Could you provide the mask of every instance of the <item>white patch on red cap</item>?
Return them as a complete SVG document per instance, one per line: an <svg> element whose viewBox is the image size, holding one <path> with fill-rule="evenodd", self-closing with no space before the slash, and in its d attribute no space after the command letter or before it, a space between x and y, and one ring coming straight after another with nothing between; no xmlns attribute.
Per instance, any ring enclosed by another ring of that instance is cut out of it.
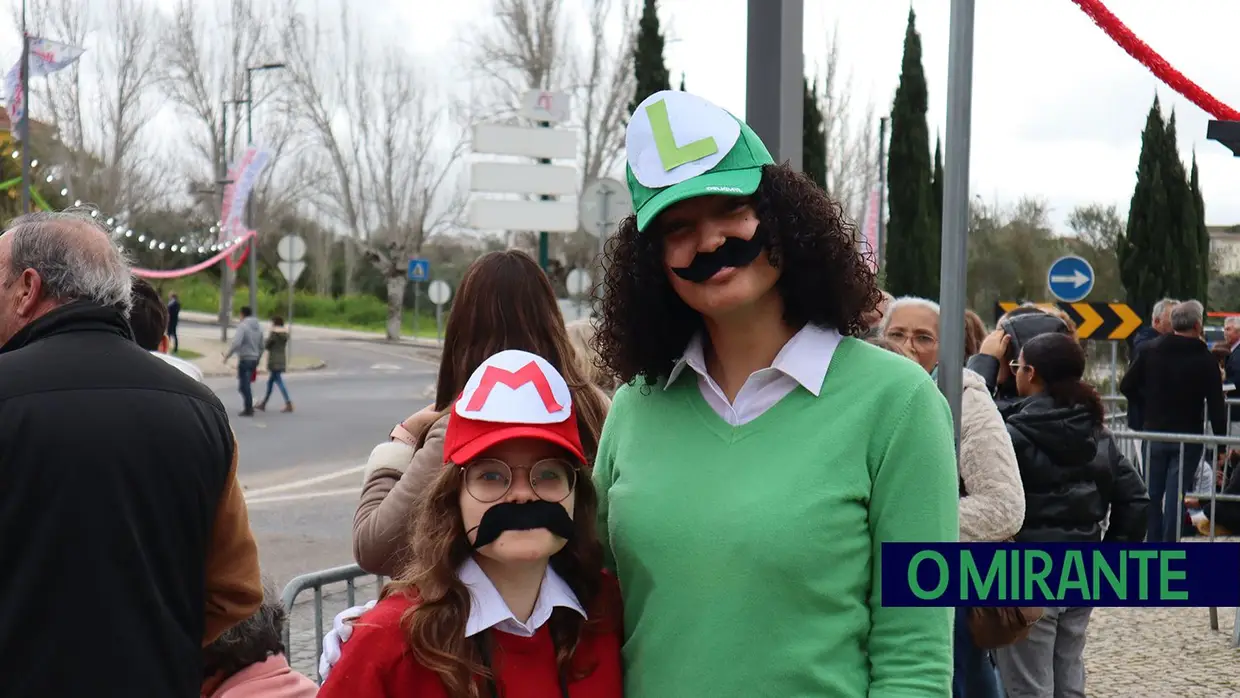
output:
<svg viewBox="0 0 1240 698"><path fill-rule="evenodd" d="M490 357L472 374L454 408L457 415L470 420L494 423L527 424L554 424L566 421L571 416L572 400L568 386L559 372L540 356L520 350L506 350Z"/></svg>

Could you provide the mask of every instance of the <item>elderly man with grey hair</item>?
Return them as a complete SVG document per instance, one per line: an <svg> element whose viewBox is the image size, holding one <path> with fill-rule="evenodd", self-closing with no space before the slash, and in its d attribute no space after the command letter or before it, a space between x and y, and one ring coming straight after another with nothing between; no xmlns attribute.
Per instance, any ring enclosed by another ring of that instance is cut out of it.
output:
<svg viewBox="0 0 1240 698"><path fill-rule="evenodd" d="M1142 326L1132 337L1130 349L1129 366L1133 365L1141 351L1149 342L1171 332L1171 312L1179 302L1170 298L1163 298L1155 303L1151 315L1151 324L1147 326ZM1144 426L1144 406L1140 403L1129 400L1127 407L1127 420L1129 428L1140 431Z"/></svg>
<svg viewBox="0 0 1240 698"><path fill-rule="evenodd" d="M1224 339L1229 353L1224 364L1225 382L1238 387L1228 396L1234 398L1240 396L1240 316L1233 316L1226 317L1224 324ZM1235 422L1240 421L1240 408L1232 408L1230 421Z"/></svg>
<svg viewBox="0 0 1240 698"><path fill-rule="evenodd" d="M256 549L236 475L236 444L223 406L210 390L147 352L135 342L126 317L131 305L131 277L125 255L90 215L71 213L37 213L14 220L0 237L0 505L0 568L5 576L0 602L0 665L5 697L88 696L197 696L202 684L202 647L254 612L262 599Z"/></svg>
<svg viewBox="0 0 1240 698"><path fill-rule="evenodd" d="M1167 433L1200 435L1203 431L1201 417L1204 405L1214 434L1221 436L1227 435L1227 416L1218 363L1202 338L1204 310L1200 302L1192 300L1177 304L1171 313L1171 332L1151 341L1139 354L1121 381L1120 390L1131 402L1138 402L1144 406L1145 431ZM1148 511L1147 542L1175 542L1182 525L1182 494L1192 491L1195 474L1204 449L1202 445L1155 441L1149 443L1148 485L1150 500Z"/></svg>

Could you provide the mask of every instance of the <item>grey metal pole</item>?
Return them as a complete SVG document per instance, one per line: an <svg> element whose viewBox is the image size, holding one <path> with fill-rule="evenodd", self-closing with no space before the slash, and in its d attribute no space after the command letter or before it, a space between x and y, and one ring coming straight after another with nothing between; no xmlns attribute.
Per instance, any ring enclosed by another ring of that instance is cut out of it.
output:
<svg viewBox="0 0 1240 698"><path fill-rule="evenodd" d="M885 142L888 117L880 117L878 149L879 186L878 214L875 257L879 269L885 268L883 264L885 247L885 209L887 181Z"/></svg>
<svg viewBox="0 0 1240 698"><path fill-rule="evenodd" d="M229 265L227 256L221 262L221 283L219 321L221 328L221 341L227 342L230 317L233 286L233 271ZM228 103L224 102L222 107L221 122L221 153L218 165L219 173L216 185L218 194L220 215L222 225L224 202L228 163L228 136L227 119Z"/></svg>
<svg viewBox="0 0 1240 698"><path fill-rule="evenodd" d="M802 169L804 81L803 32L804 0L748 0L747 39L746 122L764 142L777 163L787 162L798 171Z"/></svg>
<svg viewBox="0 0 1240 698"><path fill-rule="evenodd" d="M289 337L286 348L286 360L291 366L292 353L291 349L292 343L291 332L293 323L295 292L295 285L293 281L288 281L288 307L287 320L286 324L289 332ZM293 263L289 261L289 271L291 272ZM287 278L293 278L290 272Z"/></svg>
<svg viewBox="0 0 1240 698"><path fill-rule="evenodd" d="M943 199L943 219L940 294L940 344L938 384L950 404L954 424L955 442L959 446L964 355L964 323L968 227L968 202L974 21L974 0L952 0L950 17L946 139L945 181Z"/></svg>
<svg viewBox="0 0 1240 698"><path fill-rule="evenodd" d="M257 316L258 311L257 288L257 235L253 235L248 241L249 269L249 305ZM252 68L246 67L246 120L247 146L252 146L253 142L252 131L253 98L252 89ZM245 212L246 226L247 230L253 230L253 224L252 211L253 189L247 198Z"/></svg>
<svg viewBox="0 0 1240 698"><path fill-rule="evenodd" d="M26 20L26 4L23 0L22 7L22 29L23 45L20 72L20 80L22 93L23 107L22 117L18 125L21 142L21 195L22 213L27 214L31 212L30 176L31 148L29 126L30 105L29 82L29 54L30 40L27 33Z"/></svg>

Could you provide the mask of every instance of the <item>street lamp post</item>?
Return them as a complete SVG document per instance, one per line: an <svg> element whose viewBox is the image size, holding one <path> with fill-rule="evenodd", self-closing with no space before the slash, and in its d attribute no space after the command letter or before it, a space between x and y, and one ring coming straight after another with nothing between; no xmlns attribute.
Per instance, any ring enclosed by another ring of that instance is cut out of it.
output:
<svg viewBox="0 0 1240 698"><path fill-rule="evenodd" d="M244 100L236 100L246 105L246 130L247 146L251 146L253 142L253 134L252 123L253 109L252 76L254 72L281 69L287 66L283 63L268 63L257 66L250 66L246 68L246 92ZM258 276L257 265L257 235L250 237L248 242L249 268L249 304L252 310L257 314L257 280ZM253 228L252 213L252 202L253 198L252 193L247 198L245 210L245 220L247 230Z"/></svg>

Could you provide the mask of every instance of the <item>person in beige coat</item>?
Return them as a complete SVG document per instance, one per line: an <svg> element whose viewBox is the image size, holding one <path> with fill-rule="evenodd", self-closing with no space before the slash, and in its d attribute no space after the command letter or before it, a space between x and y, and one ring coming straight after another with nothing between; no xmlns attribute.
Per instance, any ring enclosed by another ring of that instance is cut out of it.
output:
<svg viewBox="0 0 1240 698"><path fill-rule="evenodd" d="M1022 528L1025 511L1025 498L1015 453L1004 421L992 399L982 376L961 366L963 381L958 467L961 489L959 508L960 541L965 542L997 542L1009 540ZM883 319L881 334L887 340L900 346L928 372L938 369L940 311L938 304L922 298L902 297L892 303ZM1001 694L997 671L990 653L975 647L965 616L967 609L957 609L953 693L956 698L998 698Z"/></svg>

